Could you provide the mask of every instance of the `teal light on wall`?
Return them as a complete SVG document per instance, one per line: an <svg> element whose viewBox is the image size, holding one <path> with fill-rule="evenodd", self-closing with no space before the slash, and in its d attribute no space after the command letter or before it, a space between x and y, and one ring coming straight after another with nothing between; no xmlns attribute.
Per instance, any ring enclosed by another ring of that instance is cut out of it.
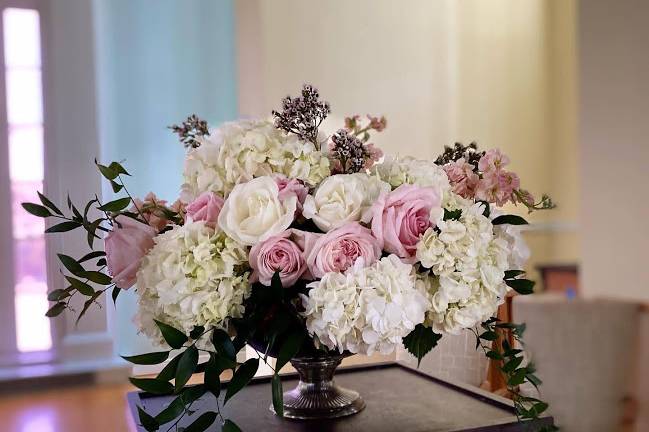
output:
<svg viewBox="0 0 649 432"><path fill-rule="evenodd" d="M194 113L214 126L237 117L234 24L233 3L229 0L93 0L94 13L99 126L103 161L121 160L134 177L128 179L127 187L132 194L142 196L152 190L161 198L171 201L176 200L182 179L183 147L167 127ZM118 308L111 319L116 333L116 351L121 354L144 351L150 348L145 338L137 336L131 321L136 309L135 292L120 293ZM104 197L113 193L105 188Z"/></svg>

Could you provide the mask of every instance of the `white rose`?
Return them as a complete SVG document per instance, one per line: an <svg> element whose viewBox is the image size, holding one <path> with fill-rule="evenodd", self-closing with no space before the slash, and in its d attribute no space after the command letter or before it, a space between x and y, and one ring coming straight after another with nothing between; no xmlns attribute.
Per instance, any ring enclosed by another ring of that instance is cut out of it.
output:
<svg viewBox="0 0 649 432"><path fill-rule="evenodd" d="M363 214L372 204L382 192L390 191L390 185L374 177L360 173L355 174L341 174L330 176L321 183L313 196L308 195L304 204L303 214L306 218L310 218L320 229L326 232L351 221L360 221Z"/></svg>
<svg viewBox="0 0 649 432"><path fill-rule="evenodd" d="M223 231L238 242L247 245L253 245L280 233L289 227L293 221L297 205L297 196L292 196L282 201L278 198L279 189L274 179L270 177L258 177L246 183L236 185L225 202L218 219L218 224Z"/></svg>

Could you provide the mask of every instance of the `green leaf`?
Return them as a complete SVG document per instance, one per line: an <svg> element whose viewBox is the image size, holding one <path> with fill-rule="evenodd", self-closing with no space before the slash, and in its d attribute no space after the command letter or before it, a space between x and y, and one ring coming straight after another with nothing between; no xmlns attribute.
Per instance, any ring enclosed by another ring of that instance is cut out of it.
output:
<svg viewBox="0 0 649 432"><path fill-rule="evenodd" d="M82 294L86 296L91 296L95 294L95 290L88 284L78 279L68 276L64 277L66 278L73 288Z"/></svg>
<svg viewBox="0 0 649 432"><path fill-rule="evenodd" d="M221 387L220 380L220 375L223 370L219 367L216 359L216 355L210 352L210 359L207 363L204 376L204 383L208 390L218 398L220 394Z"/></svg>
<svg viewBox="0 0 649 432"><path fill-rule="evenodd" d="M228 419L226 419L222 428L222 432L242 432L242 430L232 421Z"/></svg>
<svg viewBox="0 0 649 432"><path fill-rule="evenodd" d="M103 251L94 251L89 253L88 253L78 260L78 264L95 258L106 256L106 253Z"/></svg>
<svg viewBox="0 0 649 432"><path fill-rule="evenodd" d="M282 284L279 271L275 271L271 279L271 288L272 298L277 301L281 302L283 298L284 293L283 284Z"/></svg>
<svg viewBox="0 0 649 432"><path fill-rule="evenodd" d="M522 363L523 359L523 357L515 357L505 363L503 367L502 366L502 371L506 373L510 373L514 371Z"/></svg>
<svg viewBox="0 0 649 432"><path fill-rule="evenodd" d="M207 391L206 385L199 384L185 388L185 389L181 394L184 402L187 406L191 404L203 396Z"/></svg>
<svg viewBox="0 0 649 432"><path fill-rule="evenodd" d="M116 212L125 209L131 202L131 197L125 197L111 201L98 207L99 210L111 212Z"/></svg>
<svg viewBox="0 0 649 432"><path fill-rule="evenodd" d="M167 359L169 355L169 351L162 352L156 352L143 354L132 356L120 356L125 360L131 363L141 365L152 365L159 364L163 362Z"/></svg>
<svg viewBox="0 0 649 432"><path fill-rule="evenodd" d="M491 350L486 353L486 355L487 357L494 360L502 360L504 359L503 355L502 355L496 351Z"/></svg>
<svg viewBox="0 0 649 432"><path fill-rule="evenodd" d="M53 317L57 316L63 312L64 311L66 307L66 303L60 302L58 303L57 303L48 310L45 315L50 318Z"/></svg>
<svg viewBox="0 0 649 432"><path fill-rule="evenodd" d="M508 270L503 273L505 274L504 279L512 279L518 276L522 275L526 273L524 270Z"/></svg>
<svg viewBox="0 0 649 432"><path fill-rule="evenodd" d="M403 345L411 354L417 358L419 367L421 360L427 353L433 349L441 338L442 335L434 333L432 329L421 324L418 324L413 331L403 338Z"/></svg>
<svg viewBox="0 0 649 432"><path fill-rule="evenodd" d="M302 346L305 337L305 333L300 330L293 333L289 335L280 348L275 368L278 373L284 365L292 358L298 353Z"/></svg>
<svg viewBox="0 0 649 432"><path fill-rule="evenodd" d="M91 306L95 301L102 293L101 291L97 291L85 301L82 309L76 320L76 324L78 324L81 319L89 309Z"/></svg>
<svg viewBox="0 0 649 432"><path fill-rule="evenodd" d="M182 396L179 396L173 400L166 408L156 415L155 420L161 424L167 423L175 419L185 412L185 404Z"/></svg>
<svg viewBox="0 0 649 432"><path fill-rule="evenodd" d="M116 302L119 295L122 289L116 286L114 287L113 287L111 295L114 304L116 307Z"/></svg>
<svg viewBox="0 0 649 432"><path fill-rule="evenodd" d="M79 222L73 221L66 221L61 223L54 225L46 229L44 233L52 233L67 232L75 229L83 225Z"/></svg>
<svg viewBox="0 0 649 432"><path fill-rule="evenodd" d="M27 202L21 204L24 210L33 215L39 217L47 217L52 216L52 213L45 207L41 205Z"/></svg>
<svg viewBox="0 0 649 432"><path fill-rule="evenodd" d="M232 360L236 359L236 352L232 341L229 336L224 330L220 329L213 329L212 341L217 352Z"/></svg>
<svg viewBox="0 0 649 432"><path fill-rule="evenodd" d="M217 415L215 412L209 411L204 413L200 416L193 422L189 426L185 428L183 432L203 432L206 430L216 421Z"/></svg>
<svg viewBox="0 0 649 432"><path fill-rule="evenodd" d="M147 413L138 405L138 415L141 426L145 428L149 432L157 431L159 427L158 422L151 416Z"/></svg>
<svg viewBox="0 0 649 432"><path fill-rule="evenodd" d="M514 387L519 385L523 383L525 379L526 371L525 367L521 369L517 370L514 374L509 377L508 381L508 385Z"/></svg>
<svg viewBox="0 0 649 432"><path fill-rule="evenodd" d="M112 188L113 192L116 193L120 192L123 188L124 186L118 183L113 180L109 180Z"/></svg>
<svg viewBox="0 0 649 432"><path fill-rule="evenodd" d="M182 355L183 354L179 354L166 364L159 374L156 377L158 380L169 381L175 377L178 363Z"/></svg>
<svg viewBox="0 0 649 432"><path fill-rule="evenodd" d="M526 376L526 379L533 385L537 388L542 384L542 382L536 375L532 373L528 373Z"/></svg>
<svg viewBox="0 0 649 432"><path fill-rule="evenodd" d="M231 380L228 384L224 400L224 405L232 397L250 382L258 370L259 362L259 358L252 358L243 363L235 372Z"/></svg>
<svg viewBox="0 0 649 432"><path fill-rule="evenodd" d="M77 276L82 276L85 270L76 260L71 257L67 255L61 254L56 254L61 262L68 271Z"/></svg>
<svg viewBox="0 0 649 432"><path fill-rule="evenodd" d="M205 329L203 326L195 326L190 333L189 337L193 340L196 340L204 333Z"/></svg>
<svg viewBox="0 0 649 432"><path fill-rule="evenodd" d="M279 374L275 373L272 378L272 401L275 412L279 417L283 417L283 393L281 380Z"/></svg>
<svg viewBox="0 0 649 432"><path fill-rule="evenodd" d="M110 285L112 282L112 278L108 275L104 273L97 271L84 271L78 276L84 277L93 282L102 285Z"/></svg>
<svg viewBox="0 0 649 432"><path fill-rule="evenodd" d="M520 294L525 295L531 294L534 292L534 288L535 282L527 279L511 279L504 282L513 289Z"/></svg>
<svg viewBox="0 0 649 432"><path fill-rule="evenodd" d="M175 392L179 393L191 377L195 371L197 366L199 353L195 345L190 345L181 356L177 368L175 380Z"/></svg>
<svg viewBox="0 0 649 432"><path fill-rule="evenodd" d="M175 349L179 349L188 341L188 337L180 331L169 325L160 321L153 319L161 332L163 337L169 346Z"/></svg>
<svg viewBox="0 0 649 432"><path fill-rule="evenodd" d="M132 378L132 377L128 379L133 385L142 390L149 393L154 394L160 395L169 394L173 393L174 387L169 382L156 379L148 378Z"/></svg>
<svg viewBox="0 0 649 432"><path fill-rule="evenodd" d="M42 204L58 215L63 216L63 213L58 209L56 205L40 192L37 191L40 200Z"/></svg>
<svg viewBox="0 0 649 432"><path fill-rule="evenodd" d="M493 331L486 331L479 336L480 338L481 339L489 341L494 341L498 339L498 334Z"/></svg>
<svg viewBox="0 0 649 432"><path fill-rule="evenodd" d="M98 219L86 226L85 227L87 231L87 242L90 248L93 249L94 247L94 239L99 238L96 234L96 231L101 224L103 220L104 219Z"/></svg>
<svg viewBox="0 0 649 432"><path fill-rule="evenodd" d="M120 163L116 162L111 162L108 167L110 169L119 174L123 174L129 176L131 175L123 168L123 167Z"/></svg>
<svg viewBox="0 0 649 432"><path fill-rule="evenodd" d="M444 209L444 214L443 219L444 221L451 220L459 220L462 214L462 210L461 209L451 210Z"/></svg>
<svg viewBox="0 0 649 432"><path fill-rule="evenodd" d="M70 296L69 292L63 289L56 289L50 292L49 292L47 297L49 301L57 301L61 300Z"/></svg>
<svg viewBox="0 0 649 432"><path fill-rule="evenodd" d="M529 223L525 219L519 216L515 215L501 215L492 220L493 225L505 224L518 225L524 225Z"/></svg>
<svg viewBox="0 0 649 432"><path fill-rule="evenodd" d="M119 174L118 172L112 169L111 168L100 164L95 161L96 164L102 176L109 180L114 180Z"/></svg>

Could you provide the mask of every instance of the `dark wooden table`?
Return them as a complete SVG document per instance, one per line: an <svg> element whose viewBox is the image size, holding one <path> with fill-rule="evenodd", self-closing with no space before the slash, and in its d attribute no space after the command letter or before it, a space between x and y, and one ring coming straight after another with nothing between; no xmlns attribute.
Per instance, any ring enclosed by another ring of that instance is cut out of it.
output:
<svg viewBox="0 0 649 432"><path fill-rule="evenodd" d="M359 391L368 405L361 413L340 419L323 421L303 421L280 419L269 411L271 394L269 377L259 377L230 401L222 411L224 416L233 420L245 431L291 432L295 431L324 432L352 431L393 432L529 432L539 429L517 423L511 402L472 387L452 384L396 363L389 363L357 367L341 368L336 374L336 380L340 385ZM156 415L174 398L171 396L156 396L140 392L128 393L129 407L137 425L137 405L144 407L149 414ZM198 411L179 425L186 426L205 410L214 409L215 399L209 393L191 407ZM295 375L287 375L282 377L284 390L294 387L297 382ZM552 425L552 417L544 417L539 425ZM221 426L213 425L209 431L218 432Z"/></svg>

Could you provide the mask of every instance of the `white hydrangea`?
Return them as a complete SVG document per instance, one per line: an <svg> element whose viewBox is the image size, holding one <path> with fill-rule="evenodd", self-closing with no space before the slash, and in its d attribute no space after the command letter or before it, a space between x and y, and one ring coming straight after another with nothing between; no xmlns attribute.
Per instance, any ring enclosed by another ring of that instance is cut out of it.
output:
<svg viewBox="0 0 649 432"><path fill-rule="evenodd" d="M444 170L433 162L428 160L421 160L410 157L405 157L401 158L392 156L386 156L385 160L381 163L376 165L373 171L383 180L387 182L394 188L406 183L426 187L436 187L443 196L451 189L448 178Z"/></svg>
<svg viewBox="0 0 649 432"><path fill-rule="evenodd" d="M154 238L156 244L144 258L137 276L137 290L139 306L135 321L143 333L155 341L162 342L161 335L153 320L156 319L188 333L196 326L213 326L226 328L229 318L242 316L244 311L243 300L249 296L250 290L247 271L248 255L247 249L230 238L221 231L215 231L203 222L193 222L177 227Z"/></svg>
<svg viewBox="0 0 649 432"><path fill-rule="evenodd" d="M432 307L427 316L427 321L436 332L457 334L463 329L470 328L492 316L508 291L508 287L503 280L505 270L509 269L509 258L511 254L506 240L495 235L491 220L483 215L484 206L480 203L470 204L457 196L448 200L447 210L461 210L461 215L458 220L438 220L437 227L428 229L421 238L417 250L417 257L423 266L432 270L432 275L419 275L417 283L419 287L428 291L431 296Z"/></svg>
<svg viewBox="0 0 649 432"><path fill-rule="evenodd" d="M326 273L321 280L308 284L311 289L307 295L302 295L302 302L305 308L306 325L309 332L320 343L331 349L371 355L376 351L385 354L391 353L416 326L424 321L426 311L431 308L427 293L424 289L415 287L415 273L412 265L404 264L396 255L391 255L368 267L364 267L361 258L344 273Z"/></svg>
<svg viewBox="0 0 649 432"><path fill-rule="evenodd" d="M312 143L299 140L296 136L286 134L274 127L273 122L266 120L249 120L226 123L206 136L199 139L200 146L187 152L184 169L184 181L181 198L186 202L190 202L203 192L212 191L226 198L235 185L257 177L280 173L292 178L303 180L313 187L330 174L329 160L322 152L318 151Z"/></svg>

